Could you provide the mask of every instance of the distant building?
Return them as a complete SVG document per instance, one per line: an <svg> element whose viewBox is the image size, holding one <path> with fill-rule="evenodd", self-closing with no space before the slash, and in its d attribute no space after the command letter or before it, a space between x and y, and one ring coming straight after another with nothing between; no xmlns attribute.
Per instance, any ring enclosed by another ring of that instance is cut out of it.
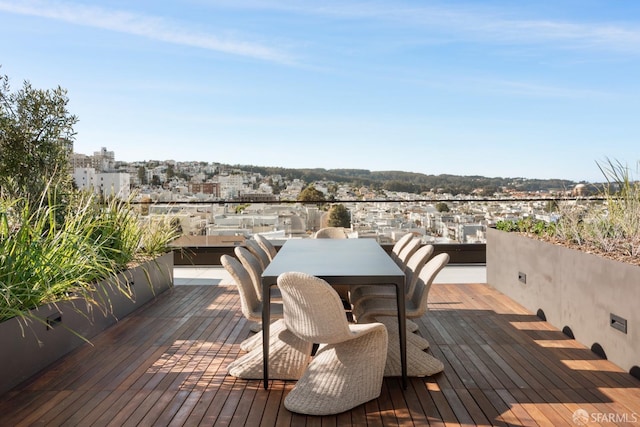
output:
<svg viewBox="0 0 640 427"><path fill-rule="evenodd" d="M85 191L95 191L96 179L96 172L94 168L90 167L74 167L73 178L75 184L78 189Z"/></svg>
<svg viewBox="0 0 640 427"><path fill-rule="evenodd" d="M92 167L93 161L92 157L82 154L76 153L72 153L69 158L70 162L71 170L73 171L77 168L88 168Z"/></svg>
<svg viewBox="0 0 640 427"><path fill-rule="evenodd" d="M208 194L218 198L220 197L220 187L219 183L209 182L190 182L188 185L189 192L193 194Z"/></svg>
<svg viewBox="0 0 640 427"><path fill-rule="evenodd" d="M267 203L268 202L275 202L279 199L273 194L265 193L252 192L250 193L242 193L238 198L240 202L253 202L258 203L263 202Z"/></svg>
<svg viewBox="0 0 640 427"><path fill-rule="evenodd" d="M92 166L96 171L103 172L111 172L115 170L115 155L113 151L107 151L106 147L102 147L100 151L93 153L93 157Z"/></svg>
<svg viewBox="0 0 640 427"><path fill-rule="evenodd" d="M589 187L585 184L584 183L580 183L575 186L571 191L571 195L575 197L580 197L589 196L594 194L598 192L598 189L594 186Z"/></svg>
<svg viewBox="0 0 640 427"><path fill-rule="evenodd" d="M220 185L220 193L223 198L228 199L232 199L236 197L244 187L244 177L240 174L231 174L227 175L221 175L217 177Z"/></svg>
<svg viewBox="0 0 640 427"><path fill-rule="evenodd" d="M99 173L93 168L83 167L85 168L75 168L73 175L74 182L77 188L81 190L91 191L105 198L110 198L115 197L125 199L130 196L130 174L126 173L118 173L114 172L108 173Z"/></svg>
<svg viewBox="0 0 640 427"><path fill-rule="evenodd" d="M117 173L101 173L97 174L96 181L99 192L103 197L108 198L115 197L125 199L130 196L130 174L126 173Z"/></svg>

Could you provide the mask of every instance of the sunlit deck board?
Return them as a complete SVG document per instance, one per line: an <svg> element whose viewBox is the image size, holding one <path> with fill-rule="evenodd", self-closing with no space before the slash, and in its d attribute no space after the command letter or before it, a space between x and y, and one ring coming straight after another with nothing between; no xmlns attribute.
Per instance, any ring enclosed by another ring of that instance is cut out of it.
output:
<svg viewBox="0 0 640 427"><path fill-rule="evenodd" d="M386 379L380 397L351 411L331 417L308 417L291 413L283 407L283 399L293 386L294 382L272 381L269 390L263 391L260 380L244 381L226 375L226 365L240 354L239 343L250 334L249 324L242 316L236 291L232 286L178 286L92 340L93 346L86 345L68 355L36 376L0 397L0 425L166 425L185 426L208 425L284 425L288 426L397 425L573 425L572 416L580 408L591 414L615 414L632 419L640 413L640 382L528 312L516 303L483 284L436 284L431 288L429 313L418 321L421 332L431 343L431 352L445 363L445 372L431 378L411 378L405 391L397 378Z"/></svg>

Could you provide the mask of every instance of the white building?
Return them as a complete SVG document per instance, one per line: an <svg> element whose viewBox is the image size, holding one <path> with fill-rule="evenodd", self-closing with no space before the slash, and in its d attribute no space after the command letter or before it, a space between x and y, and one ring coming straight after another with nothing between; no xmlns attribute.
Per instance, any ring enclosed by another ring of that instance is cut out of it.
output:
<svg viewBox="0 0 640 427"><path fill-rule="evenodd" d="M97 173L94 168L74 168L73 178L78 189L91 191L106 198L117 197L123 199L127 199L130 195L130 174L126 173L118 173L114 172L108 173Z"/></svg>
<svg viewBox="0 0 640 427"><path fill-rule="evenodd" d="M110 172L115 170L115 153L112 151L107 151L106 147L102 147L100 151L93 153L93 166L97 171L102 172Z"/></svg>
<svg viewBox="0 0 640 427"><path fill-rule="evenodd" d="M99 193L106 198L115 197L125 199L130 196L130 174L126 173L98 173L96 179L96 188L99 189Z"/></svg>
<svg viewBox="0 0 640 427"><path fill-rule="evenodd" d="M79 190L88 191L95 191L96 181L96 169L89 167L75 167L73 174L73 179L75 184Z"/></svg>
<svg viewBox="0 0 640 427"><path fill-rule="evenodd" d="M224 199L230 199L234 198L238 196L241 190L245 189L244 183L244 179L242 175L238 174L231 174L227 175L222 175L218 176L218 181L220 185L220 196Z"/></svg>

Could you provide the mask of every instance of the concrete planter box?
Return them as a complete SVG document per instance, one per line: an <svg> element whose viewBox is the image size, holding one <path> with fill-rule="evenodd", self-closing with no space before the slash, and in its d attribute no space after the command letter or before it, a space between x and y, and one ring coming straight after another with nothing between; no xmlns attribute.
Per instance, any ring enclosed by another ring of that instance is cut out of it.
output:
<svg viewBox="0 0 640 427"><path fill-rule="evenodd" d="M534 239L515 233L510 233L493 229L487 229L487 283L530 310L542 316L551 324L571 335L578 341L637 377L640 369L640 311L638 307L640 300L640 267Z"/></svg>
<svg viewBox="0 0 640 427"><path fill-rule="evenodd" d="M98 287L107 291L96 291L95 297L109 302L110 309L108 313L93 309L82 299L43 306L31 311L38 317L46 320L46 324L29 320L27 325L23 319L15 318L0 323L0 344L2 348L0 355L0 394L9 390L69 352L86 343L78 334L89 340L93 337L168 289L173 285L173 254L169 253L119 274L117 279L106 280L106 286ZM129 298L107 285L117 280L121 283L128 283L132 290L133 297Z"/></svg>

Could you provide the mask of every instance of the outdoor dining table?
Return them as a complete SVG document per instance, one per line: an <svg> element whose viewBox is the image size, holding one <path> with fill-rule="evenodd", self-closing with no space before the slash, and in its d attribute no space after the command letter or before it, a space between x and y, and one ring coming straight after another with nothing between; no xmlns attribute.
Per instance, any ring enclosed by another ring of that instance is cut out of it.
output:
<svg viewBox="0 0 640 427"><path fill-rule="evenodd" d="M262 273L262 286L263 308L262 316L264 388L268 389L269 367L269 336L271 287L276 285L278 277L283 273L292 271L306 273L323 279L332 285L394 285L396 290L402 381L403 388L407 389L406 336L405 295L405 276L403 271L396 263L374 239L362 238L352 239L288 239Z"/></svg>

